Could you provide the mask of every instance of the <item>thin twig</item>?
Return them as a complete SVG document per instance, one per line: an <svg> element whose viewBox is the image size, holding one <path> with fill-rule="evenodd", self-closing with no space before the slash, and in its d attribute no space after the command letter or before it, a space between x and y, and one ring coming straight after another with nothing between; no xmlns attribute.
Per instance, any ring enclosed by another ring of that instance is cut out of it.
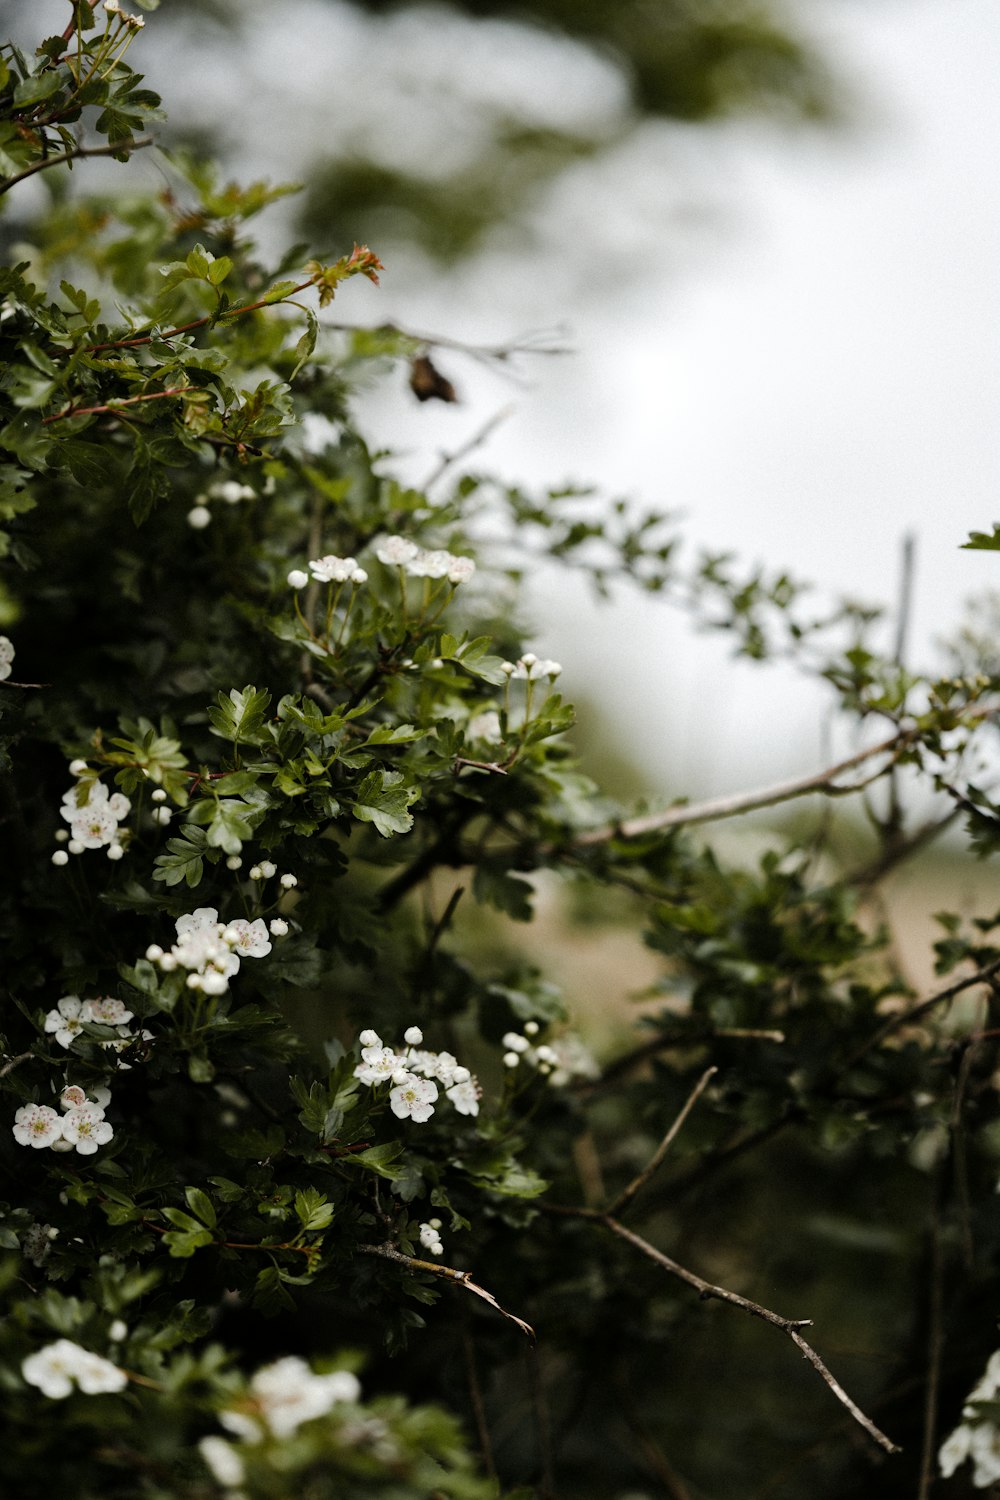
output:
<svg viewBox="0 0 1000 1500"><path fill-rule="evenodd" d="M31 1059L35 1055L31 1052L25 1052L6 1060L0 1070L0 1078L5 1077L24 1061Z"/></svg>
<svg viewBox="0 0 1000 1500"><path fill-rule="evenodd" d="M549 1212L583 1219L597 1224L628 1243L673 1276L696 1290L701 1298L717 1300L730 1304L776 1327L791 1339L853 1418L881 1448L892 1454L902 1451L860 1409L839 1383L816 1352L803 1337L800 1330L812 1324L811 1319L789 1319L764 1306L727 1289L708 1282L673 1260L609 1214L582 1208L571 1208L541 1204L542 1208Z"/></svg>
<svg viewBox="0 0 1000 1500"><path fill-rule="evenodd" d="M878 1046L889 1036L901 1028L911 1025L938 1006L947 1002L973 986L987 982L1000 972L1000 959L997 959L959 980L955 981L907 1010L891 1018L848 1059L847 1066L851 1067L863 1056Z"/></svg>
<svg viewBox="0 0 1000 1500"><path fill-rule="evenodd" d="M632 839L671 828L718 820L780 803L815 792L825 792L830 795L841 795L861 790L860 784L844 787L834 784L843 774L880 755L894 755L916 739L916 730L903 730L891 737L817 773L775 784L769 787L694 804L678 805L656 813L576 834L569 845L573 848L589 847L619 839ZM876 777L886 773L886 767L876 773Z"/></svg>
<svg viewBox="0 0 1000 1500"><path fill-rule="evenodd" d="M929 1320L927 1373L924 1397L924 1417L920 1475L917 1500L928 1500L936 1474L936 1440L941 1366L944 1340L943 1323L943 1251L941 1231L941 1186L944 1174L940 1174L931 1227Z"/></svg>
<svg viewBox="0 0 1000 1500"><path fill-rule="evenodd" d="M646 1165L616 1198L607 1211L610 1216L620 1215L631 1203L637 1194L655 1174L691 1111L710 1081L719 1070L714 1065L706 1069L692 1090L683 1106L663 1138L655 1153Z"/></svg>
<svg viewBox="0 0 1000 1500"><path fill-rule="evenodd" d="M423 484L422 488L425 493L455 464L483 445L496 428L515 412L514 405L508 405L494 414L480 427L466 443L449 453L442 453L438 464Z"/></svg>
<svg viewBox="0 0 1000 1500"><path fill-rule="evenodd" d="M534 1344L535 1334L531 1325L502 1307L495 1297L472 1279L472 1273L407 1255L388 1244L359 1244L356 1248L360 1253L377 1256L403 1265L410 1271L426 1272L457 1284L488 1303L505 1318L519 1327Z"/></svg>
<svg viewBox="0 0 1000 1500"><path fill-rule="evenodd" d="M46 425L54 422L79 416L117 412L120 408L140 403L162 399L168 397L190 394L194 388L188 386L178 388L170 388L159 391L113 400L107 403L86 407L77 407L71 403L59 412L42 419L41 425Z"/></svg>
<svg viewBox="0 0 1000 1500"><path fill-rule="evenodd" d="M462 1321L462 1340L470 1402L475 1423L484 1468L488 1477L495 1480L497 1473L492 1444L475 1357L475 1348L466 1317Z"/></svg>
<svg viewBox="0 0 1000 1500"><path fill-rule="evenodd" d="M25 168L11 177L0 180L0 195L4 194L22 181L38 172L82 158L108 155L126 151L131 152L156 144L153 137L144 137L136 139L132 138L95 147L79 147L56 156L45 157Z"/></svg>

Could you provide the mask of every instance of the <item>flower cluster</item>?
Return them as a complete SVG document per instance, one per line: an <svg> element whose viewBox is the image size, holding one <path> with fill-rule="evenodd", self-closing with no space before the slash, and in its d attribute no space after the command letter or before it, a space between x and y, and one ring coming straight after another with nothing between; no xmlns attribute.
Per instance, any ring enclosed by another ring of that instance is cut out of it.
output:
<svg viewBox="0 0 1000 1500"><path fill-rule="evenodd" d="M574 1035L566 1035L555 1039L550 1043L537 1044L535 1040L540 1030L536 1021L527 1021L523 1033L509 1031L503 1035L502 1044L506 1050L503 1057L504 1066L512 1070L524 1064L534 1069L556 1087L563 1087L574 1077L596 1078L599 1074L598 1065L580 1038Z"/></svg>
<svg viewBox="0 0 1000 1500"><path fill-rule="evenodd" d="M422 1048L423 1034L417 1026L410 1026L404 1034L405 1048L400 1052L384 1044L380 1036L370 1028L360 1032L361 1060L353 1075L373 1087L388 1082L393 1085L389 1093L390 1107L398 1119L410 1118L419 1123L426 1121L434 1111L440 1084L446 1096L460 1114L474 1116L478 1114L481 1089L475 1077L448 1052L436 1053Z"/></svg>
<svg viewBox="0 0 1000 1500"><path fill-rule="evenodd" d="M241 959L265 957L272 949L264 919L250 920L239 918L228 923L220 922L216 908L198 908L192 913L179 916L175 922L177 941L169 951L154 943L147 948L145 957L166 972L181 968L188 971L187 987L212 995L221 995L228 990L229 979L239 971Z"/></svg>
<svg viewBox="0 0 1000 1500"><path fill-rule="evenodd" d="M327 1414L338 1403L359 1401L361 1388L355 1376L343 1370L322 1375L316 1374L304 1360L296 1356L287 1356L257 1371L251 1379L247 1395L243 1402L220 1412L219 1419L224 1428L246 1442L257 1443L270 1434L280 1439L290 1437L302 1423Z"/></svg>
<svg viewBox="0 0 1000 1500"><path fill-rule="evenodd" d="M56 837L60 842L68 839L67 848L70 854L80 854L86 849L107 848L107 857L114 860L122 858L126 842L121 837L119 825L131 812L131 801L120 792L111 793L103 782L94 778L79 781L62 797L61 816L70 826L69 832ZM80 778L88 774L88 767L83 760L74 760L70 765L70 772ZM56 863L67 863L66 851L59 850L53 858Z"/></svg>
<svg viewBox="0 0 1000 1500"><path fill-rule="evenodd" d="M525 654L515 662L504 661L500 669L511 680L523 680L534 681L546 676L553 682L563 671L561 663L548 659L540 659L530 652Z"/></svg>
<svg viewBox="0 0 1000 1500"><path fill-rule="evenodd" d="M119 17L122 23L130 29L135 31L143 28L145 23L143 17L124 11L119 0L104 0L103 8L109 15Z"/></svg>
<svg viewBox="0 0 1000 1500"><path fill-rule="evenodd" d="M85 1349L68 1339L62 1338L27 1356L22 1362L21 1372L25 1382L40 1389L44 1395L52 1399L62 1399L71 1394L75 1382L81 1392L88 1395L119 1392L128 1384L127 1374L105 1358Z"/></svg>
<svg viewBox="0 0 1000 1500"><path fill-rule="evenodd" d="M436 1256L443 1255L443 1244L440 1235L441 1219L435 1218L419 1225L419 1239L421 1246Z"/></svg>
<svg viewBox="0 0 1000 1500"><path fill-rule="evenodd" d="M425 550L409 539L399 535L385 537L375 545L375 555L383 565L401 568L410 576L437 579L443 578L455 585L469 581L475 572L475 562L471 557L454 555L443 549Z"/></svg>
<svg viewBox="0 0 1000 1500"><path fill-rule="evenodd" d="M6 680L11 675L12 665L15 654L15 649L9 638L4 635L0 635L0 680Z"/></svg>
<svg viewBox="0 0 1000 1500"><path fill-rule="evenodd" d="M88 1022L114 1028L118 1039L105 1039L100 1044L106 1048L122 1052L136 1037L129 1029L128 1024L134 1017L121 1001L110 997L82 1000L76 995L61 997L54 1009L50 1010L44 1018L44 1031L54 1035L56 1042L64 1048L69 1048ZM142 1032L143 1038L150 1039L151 1033Z"/></svg>
<svg viewBox="0 0 1000 1500"><path fill-rule="evenodd" d="M61 1115L49 1106L28 1103L16 1111L13 1134L19 1144L39 1149L47 1147L57 1151L76 1151L83 1155L93 1155L113 1138L113 1127L105 1120L105 1109L111 1098L110 1092L104 1088L93 1089L90 1099L79 1085L65 1087L60 1097Z"/></svg>
<svg viewBox="0 0 1000 1500"><path fill-rule="evenodd" d="M994 1421L981 1418L975 1403L996 1401L1000 1392L1000 1349L990 1357L983 1375L968 1395L962 1414L965 1420L955 1428L940 1448L938 1458L942 1476L948 1479L961 1464L969 1459L974 1465L972 1479L973 1487L984 1489L1000 1480L1000 1430Z"/></svg>
<svg viewBox="0 0 1000 1500"><path fill-rule="evenodd" d="M487 709L471 717L466 726L466 735L468 740L489 743L498 743L502 742L503 737L499 713L494 709Z"/></svg>
<svg viewBox="0 0 1000 1500"><path fill-rule="evenodd" d="M317 559L310 560L309 567L313 578L318 582L332 584L341 584L348 582L354 585L361 585L367 581L368 575L352 556L343 558L330 554Z"/></svg>

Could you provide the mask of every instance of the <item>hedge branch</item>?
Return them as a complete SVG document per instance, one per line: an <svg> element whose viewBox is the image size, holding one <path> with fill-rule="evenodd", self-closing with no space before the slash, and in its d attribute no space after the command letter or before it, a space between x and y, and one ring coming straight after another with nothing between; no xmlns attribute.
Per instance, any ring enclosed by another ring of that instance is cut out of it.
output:
<svg viewBox="0 0 1000 1500"><path fill-rule="evenodd" d="M361 1244L356 1247L360 1253L378 1256L404 1265L408 1270L426 1272L460 1285L489 1304L505 1318L520 1328L531 1342L535 1342L536 1335L530 1324L504 1309L492 1294L472 1280L472 1273L407 1255L388 1244Z"/></svg>
<svg viewBox="0 0 1000 1500"><path fill-rule="evenodd" d="M101 146L86 147L82 146L58 155L42 158L8 178L0 179L0 195L5 194L20 182L38 172L82 158L109 155L125 151L132 152L155 144L154 138L150 137L123 140Z"/></svg>
<svg viewBox="0 0 1000 1500"><path fill-rule="evenodd" d="M719 820L777 804L815 792L824 792L828 795L844 795L860 790L868 781L841 786L836 783L845 773L881 755L892 756L890 763L876 772L870 780L877 779L888 772L898 753L917 738L916 730L907 729L819 772L778 783L761 789L708 800L702 803L679 805L661 811L576 834L568 844L572 848L590 847L618 839L631 839L676 827Z"/></svg>
<svg viewBox="0 0 1000 1500"><path fill-rule="evenodd" d="M663 1161L669 1149L705 1088L719 1070L713 1064L701 1075L678 1114L666 1133L656 1151L647 1164L616 1198L607 1211L610 1216L618 1216L629 1206L637 1194L653 1176Z"/></svg>

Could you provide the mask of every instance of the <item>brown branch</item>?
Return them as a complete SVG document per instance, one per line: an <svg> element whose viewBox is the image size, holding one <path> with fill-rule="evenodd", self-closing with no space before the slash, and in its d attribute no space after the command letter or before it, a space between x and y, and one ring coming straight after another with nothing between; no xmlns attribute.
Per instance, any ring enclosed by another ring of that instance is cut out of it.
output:
<svg viewBox="0 0 1000 1500"><path fill-rule="evenodd" d="M86 407L75 407L72 403L59 412L42 419L41 425L46 425L60 420L92 414L113 413L126 406L190 393L193 387L188 386L179 388L170 388L159 391L113 400L107 403Z"/></svg>
<svg viewBox="0 0 1000 1500"><path fill-rule="evenodd" d="M497 1480L497 1472L492 1443L475 1357L475 1348L466 1317L462 1321L462 1341L470 1403L476 1428L483 1465L488 1478Z"/></svg>
<svg viewBox="0 0 1000 1500"><path fill-rule="evenodd" d="M683 1106L666 1133L656 1151L647 1164L614 1200L607 1211L609 1216L614 1217L626 1210L637 1194L655 1174L691 1111L710 1081L719 1070L714 1065L706 1069L692 1090Z"/></svg>
<svg viewBox="0 0 1000 1500"><path fill-rule="evenodd" d="M422 1271L456 1283L488 1303L504 1317L519 1327L534 1344L535 1332L528 1323L503 1308L492 1294L472 1280L472 1273L407 1255L388 1244L359 1244L356 1248L360 1253L377 1256L404 1265L409 1271Z"/></svg>
<svg viewBox="0 0 1000 1500"><path fill-rule="evenodd" d="M84 352L91 353L107 349L130 348L149 344L156 338L167 340L183 333L192 331L212 323L231 319L267 306L276 306L316 283L317 277L313 276L289 290L275 301L269 301L267 296L255 302L231 307L222 312L208 315L162 333L152 333L127 339L87 345Z"/></svg>
<svg viewBox="0 0 1000 1500"><path fill-rule="evenodd" d="M0 1069L0 1078L5 1077L16 1067L21 1063L32 1058L35 1055L29 1051L7 1059Z"/></svg>
<svg viewBox="0 0 1000 1500"><path fill-rule="evenodd" d="M156 144L153 137L133 138L94 147L79 147L56 156L46 157L23 169L10 178L0 179L0 195L5 194L20 182L38 172L82 158L114 154L126 150L130 152Z"/></svg>
<svg viewBox="0 0 1000 1500"><path fill-rule="evenodd" d="M893 756L915 740L916 730L905 730L813 775L796 778L754 791L713 799L701 803L675 806L662 811L577 834L569 842L569 848L586 848L619 839L631 839L677 827L718 820L780 803L815 792L824 792L828 795L844 795L860 790L867 782L844 787L836 785L837 777L882 754ZM871 779L885 775L889 768L888 764Z"/></svg>
<svg viewBox="0 0 1000 1500"><path fill-rule="evenodd" d="M672 1259L607 1213L588 1209L539 1204L543 1211L583 1219L596 1224L625 1241L674 1277L696 1290L703 1300L718 1300L733 1306L777 1328L791 1339L853 1418L881 1448L892 1454L902 1451L860 1409L831 1373L821 1358L801 1334L800 1329L811 1325L812 1320L787 1318L764 1306L727 1289L708 1282Z"/></svg>
<svg viewBox="0 0 1000 1500"><path fill-rule="evenodd" d="M928 1359L924 1399L924 1422L919 1484L917 1500L929 1500L936 1473L936 1440L941 1368L944 1339L943 1295L944 1263L941 1228L941 1174L931 1224Z"/></svg>
<svg viewBox="0 0 1000 1500"><path fill-rule="evenodd" d="M952 983L929 997L889 1020L848 1059L847 1066L851 1067L862 1057L896 1031L912 1024L938 1006L949 1001L973 986L987 982L1000 972L1000 959L996 959L969 975Z"/></svg>

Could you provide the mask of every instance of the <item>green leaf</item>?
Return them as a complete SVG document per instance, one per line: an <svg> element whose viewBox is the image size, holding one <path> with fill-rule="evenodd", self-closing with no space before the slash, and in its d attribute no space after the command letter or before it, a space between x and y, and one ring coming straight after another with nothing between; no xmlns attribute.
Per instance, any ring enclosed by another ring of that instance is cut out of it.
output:
<svg viewBox="0 0 1000 1500"><path fill-rule="evenodd" d="M209 707L208 716L213 732L223 738L236 742L250 743L259 742L266 712L271 700L268 692L264 690L258 691L252 684L241 690L231 689L228 695L219 692L218 707Z"/></svg>
<svg viewBox="0 0 1000 1500"><path fill-rule="evenodd" d="M384 772L376 768L366 776L357 789L352 810L358 820L372 823L382 837L409 832L413 825L413 818L408 809L419 793L414 789L400 785L402 778L398 773Z"/></svg>
<svg viewBox="0 0 1000 1500"><path fill-rule="evenodd" d="M1000 522L994 523L992 532L988 534L982 532L972 531L969 536L969 540L961 545L962 549L972 550L1000 550Z"/></svg>
<svg viewBox="0 0 1000 1500"><path fill-rule="evenodd" d="M185 882L191 889L199 884L203 875L206 834L202 829L192 825L186 825L183 837L170 838L167 842L167 852L158 856L154 862L154 879L171 886Z"/></svg>
<svg viewBox="0 0 1000 1500"><path fill-rule="evenodd" d="M192 1186L185 1189L185 1198L192 1212L202 1224L210 1228L215 1228L217 1221L216 1213L211 1201L202 1189Z"/></svg>
<svg viewBox="0 0 1000 1500"><path fill-rule="evenodd" d="M383 1177L391 1180L398 1177L398 1169L390 1165L400 1157L403 1151L402 1142L387 1142L370 1147L363 1151L349 1154L343 1158L344 1163L356 1164Z"/></svg>
<svg viewBox="0 0 1000 1500"><path fill-rule="evenodd" d="M317 1232L328 1227L333 1217L334 1207L316 1189L308 1188L296 1193L294 1201L295 1212L306 1231Z"/></svg>
<svg viewBox="0 0 1000 1500"><path fill-rule="evenodd" d="M533 916L532 900L535 894L534 889L528 881L510 874L504 870L500 870L481 864L475 871L473 878L473 893L476 900L483 904L490 904L516 921L530 921Z"/></svg>

